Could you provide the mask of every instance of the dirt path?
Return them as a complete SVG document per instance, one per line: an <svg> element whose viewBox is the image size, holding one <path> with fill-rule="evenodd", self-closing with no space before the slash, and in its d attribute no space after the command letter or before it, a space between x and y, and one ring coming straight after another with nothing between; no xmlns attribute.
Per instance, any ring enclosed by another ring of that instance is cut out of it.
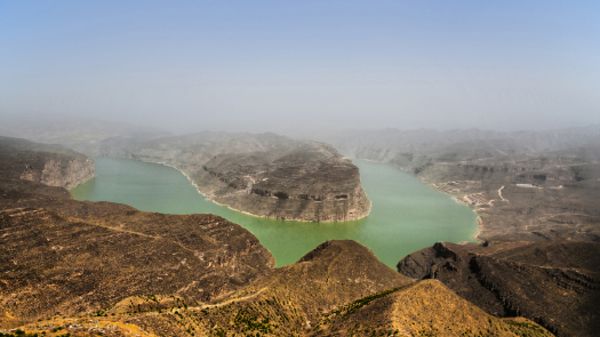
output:
<svg viewBox="0 0 600 337"><path fill-rule="evenodd" d="M204 304L199 306L191 307L189 308L194 309L200 309L215 308L228 305L229 304L233 303L246 301L257 297L262 293L268 289L268 287L264 287L249 295L232 298L218 303L212 304Z"/></svg>
<svg viewBox="0 0 600 337"><path fill-rule="evenodd" d="M502 192L505 187L504 185L500 187L497 192L499 197L500 197L501 201L508 202L509 202L509 200L504 198Z"/></svg>

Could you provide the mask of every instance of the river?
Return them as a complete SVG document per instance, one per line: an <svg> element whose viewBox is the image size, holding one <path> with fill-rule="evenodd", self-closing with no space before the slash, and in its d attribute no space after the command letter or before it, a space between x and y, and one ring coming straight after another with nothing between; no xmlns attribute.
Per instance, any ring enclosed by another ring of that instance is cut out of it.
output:
<svg viewBox="0 0 600 337"><path fill-rule="evenodd" d="M340 223L309 223L272 220L245 215L215 204L203 198L183 175L175 169L161 165L125 159L96 158L96 177L71 191L72 196L77 200L108 201L126 204L141 210L174 214L214 213L242 226L254 234L265 247L271 251L278 266L292 263L324 241L334 239L350 239L355 240L370 248L381 261L393 268L402 257L416 250L429 246L438 241L460 242L473 241L477 227L475 214L467 206L456 203L452 198L424 184L411 175L400 171L388 165L364 161L354 161L360 170L362 184L373 204L372 213L363 220Z"/></svg>

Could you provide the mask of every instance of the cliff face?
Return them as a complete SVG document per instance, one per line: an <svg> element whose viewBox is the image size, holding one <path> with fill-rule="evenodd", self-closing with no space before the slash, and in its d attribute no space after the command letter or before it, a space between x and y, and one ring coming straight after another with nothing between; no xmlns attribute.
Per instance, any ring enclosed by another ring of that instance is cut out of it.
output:
<svg viewBox="0 0 600 337"><path fill-rule="evenodd" d="M277 219L322 222L346 221L359 219L367 216L370 210L370 203L361 185L358 168L331 147L321 143L294 140L272 134L240 134L207 133L203 134L160 139L139 143L128 140L112 140L105 143L104 151L107 155L125 157L172 165L186 173L204 195L217 202L246 213Z"/></svg>
<svg viewBox="0 0 600 337"><path fill-rule="evenodd" d="M192 177L199 187L209 198L233 208L256 215L285 220L295 220L324 222L356 220L367 216L370 210L370 204L361 186L358 168L349 161L340 157L332 148L319 144L311 144L279 154L274 154L256 152L244 155L217 155L207 162Z"/></svg>
<svg viewBox="0 0 600 337"><path fill-rule="evenodd" d="M7 160L4 170L8 177L17 177L20 179L50 186L62 187L68 189L72 188L92 178L95 173L94 162L83 155L57 146L38 144L15 138L0 137L0 155Z"/></svg>
<svg viewBox="0 0 600 337"><path fill-rule="evenodd" d="M87 158L82 158L70 159L64 158L62 159L49 159L45 161L41 170L28 166L24 170L20 177L21 179L41 183L45 185L52 186L62 187L70 189L92 178L95 172L93 161Z"/></svg>

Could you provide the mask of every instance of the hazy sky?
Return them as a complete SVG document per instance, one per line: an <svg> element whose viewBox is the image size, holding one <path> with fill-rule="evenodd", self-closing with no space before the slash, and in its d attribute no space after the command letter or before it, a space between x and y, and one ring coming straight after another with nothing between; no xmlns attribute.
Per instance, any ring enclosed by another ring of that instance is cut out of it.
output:
<svg viewBox="0 0 600 337"><path fill-rule="evenodd" d="M87 116L183 130L216 129L276 131L326 127L468 128L509 129L552 128L600 123L600 1L374 1L307 1L50 1L0 1L0 120L10 114L61 114Z"/></svg>

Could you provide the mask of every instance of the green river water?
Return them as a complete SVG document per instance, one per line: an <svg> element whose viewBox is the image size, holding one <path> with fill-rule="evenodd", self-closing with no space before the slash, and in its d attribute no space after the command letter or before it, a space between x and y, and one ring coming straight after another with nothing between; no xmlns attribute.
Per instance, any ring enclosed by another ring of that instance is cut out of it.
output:
<svg viewBox="0 0 600 337"><path fill-rule="evenodd" d="M360 170L362 184L373 204L372 212L367 218L358 221L326 224L321 223L284 222L245 215L215 204L203 198L182 174L175 169L160 165L131 160L98 158L96 162L96 177L71 191L73 197L78 200L109 201L127 204L141 210L174 214L213 213L241 225L254 234L274 256L278 266L292 263L324 241L334 239L353 239L368 247L386 264L392 267L404 256L416 250L429 246L438 241L462 242L473 241L476 230L476 216L468 207L458 204L448 196L425 185L414 177L387 165L363 161L354 161Z"/></svg>

